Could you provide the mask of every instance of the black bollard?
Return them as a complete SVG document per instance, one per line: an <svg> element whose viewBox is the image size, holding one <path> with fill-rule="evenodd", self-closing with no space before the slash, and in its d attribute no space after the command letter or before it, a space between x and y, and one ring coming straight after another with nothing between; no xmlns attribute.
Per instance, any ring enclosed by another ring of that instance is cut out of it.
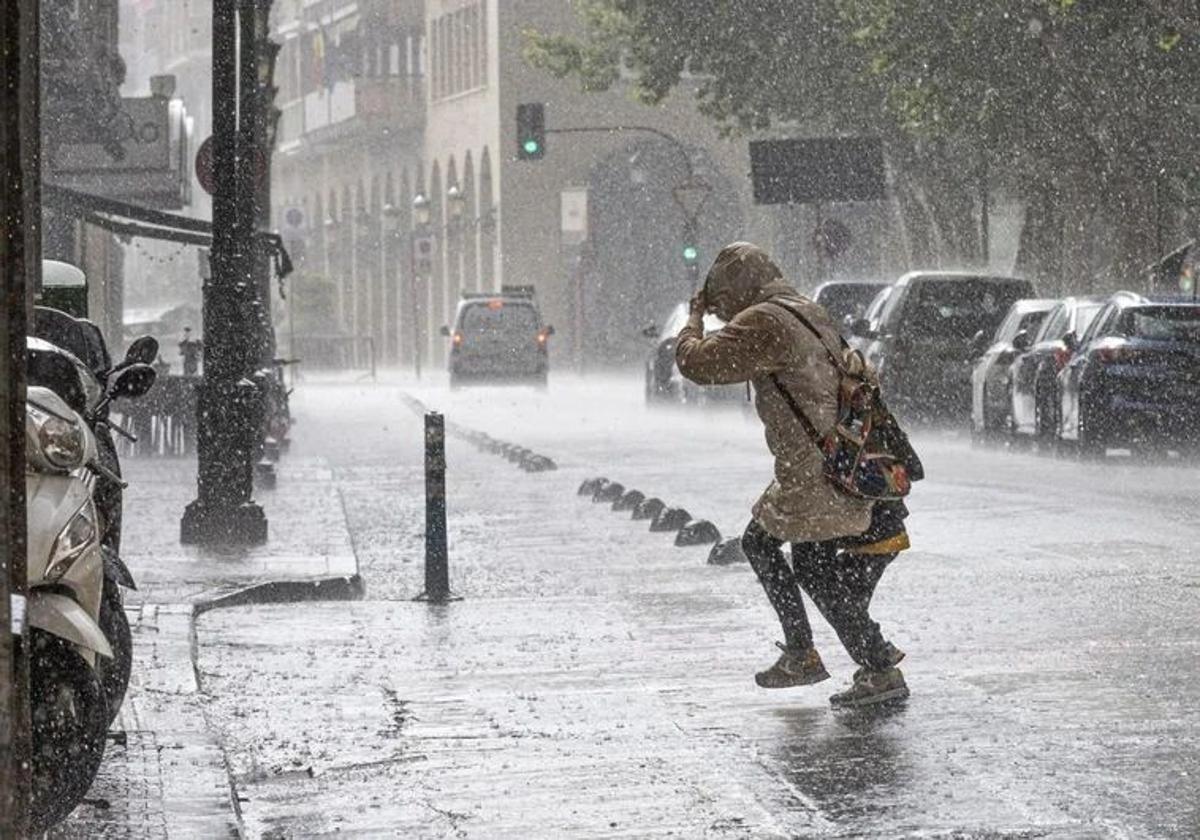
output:
<svg viewBox="0 0 1200 840"><path fill-rule="evenodd" d="M425 590L419 599L434 603L444 603L452 599L449 586L446 509L446 492L445 421L443 416L435 412L425 414L425 473L426 495L425 562Z"/></svg>

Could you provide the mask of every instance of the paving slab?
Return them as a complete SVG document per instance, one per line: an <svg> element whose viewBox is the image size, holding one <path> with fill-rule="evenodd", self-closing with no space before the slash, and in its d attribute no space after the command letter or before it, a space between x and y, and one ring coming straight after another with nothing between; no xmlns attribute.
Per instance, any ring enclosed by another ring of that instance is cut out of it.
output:
<svg viewBox="0 0 1200 840"><path fill-rule="evenodd" d="M191 606L146 604L128 609L134 644L134 667L129 693L112 731L101 770L85 802L65 822L48 835L55 840L215 840L238 837L240 829L221 746L208 729L192 663L192 613Z"/></svg>

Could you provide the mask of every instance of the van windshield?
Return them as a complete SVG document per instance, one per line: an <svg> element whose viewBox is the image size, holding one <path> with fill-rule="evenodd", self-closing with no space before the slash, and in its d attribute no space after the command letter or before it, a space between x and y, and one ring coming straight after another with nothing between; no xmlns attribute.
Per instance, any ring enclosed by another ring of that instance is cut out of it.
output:
<svg viewBox="0 0 1200 840"><path fill-rule="evenodd" d="M904 322L900 326L904 333L915 338L969 339L981 330L990 335L1014 302L1029 291L1019 283L1002 283L981 279L926 280L917 285L913 291L910 305L905 307Z"/></svg>

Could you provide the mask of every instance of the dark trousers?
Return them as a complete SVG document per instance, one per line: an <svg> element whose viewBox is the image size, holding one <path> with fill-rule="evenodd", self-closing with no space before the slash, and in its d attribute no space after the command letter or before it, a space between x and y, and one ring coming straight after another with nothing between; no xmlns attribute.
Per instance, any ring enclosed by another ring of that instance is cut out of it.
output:
<svg viewBox="0 0 1200 840"><path fill-rule="evenodd" d="M888 666L886 644L878 624L869 617L869 605L876 586L887 566L897 555L858 555L839 550L838 542L793 543L791 565L782 553L783 541L772 536L755 521L751 521L741 540L742 547L781 622L787 646L793 650L805 650L813 645L812 632L801 596L803 590L835 631L852 659L861 666L880 669Z"/></svg>

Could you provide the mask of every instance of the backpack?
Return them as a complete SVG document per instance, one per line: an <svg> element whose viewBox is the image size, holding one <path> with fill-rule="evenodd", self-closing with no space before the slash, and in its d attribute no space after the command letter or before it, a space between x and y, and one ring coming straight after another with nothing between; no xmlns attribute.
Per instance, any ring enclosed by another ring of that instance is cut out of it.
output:
<svg viewBox="0 0 1200 840"><path fill-rule="evenodd" d="M859 351L849 348L843 338L834 347L805 316L791 307L777 301L771 301L795 317L816 336L840 375L836 424L828 434L821 435L803 410L775 374L770 375L772 381L822 455L824 477L838 490L852 497L870 500L900 500L909 493L912 483L924 478L924 468L906 434L884 403L876 376Z"/></svg>

